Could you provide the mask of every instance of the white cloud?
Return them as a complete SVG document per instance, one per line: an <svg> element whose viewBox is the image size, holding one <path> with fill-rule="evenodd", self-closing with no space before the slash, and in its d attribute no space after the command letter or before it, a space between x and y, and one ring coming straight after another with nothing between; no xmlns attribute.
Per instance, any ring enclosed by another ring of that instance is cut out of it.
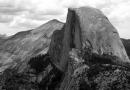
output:
<svg viewBox="0 0 130 90"><path fill-rule="evenodd" d="M0 23L8 23L12 21L14 17L11 15L0 15Z"/></svg>
<svg viewBox="0 0 130 90"><path fill-rule="evenodd" d="M28 29L36 27L47 21L51 19L58 19L62 21L65 21L68 7L75 7L86 6L86 5L98 8L104 12L104 13L110 20L118 30L121 36L121 37L130 38L130 33L129 29L130 29L129 25L130 21L130 1L128 0L0 0L0 23L4 23L0 25L4 25L0 27L4 27L5 25L6 24L8 28L8 32L6 32L4 33L10 34L10 32L14 32L13 31L9 29L15 28L19 29L18 31L22 29ZM1 33L5 32L0 30ZM8 18L5 18L6 17Z"/></svg>

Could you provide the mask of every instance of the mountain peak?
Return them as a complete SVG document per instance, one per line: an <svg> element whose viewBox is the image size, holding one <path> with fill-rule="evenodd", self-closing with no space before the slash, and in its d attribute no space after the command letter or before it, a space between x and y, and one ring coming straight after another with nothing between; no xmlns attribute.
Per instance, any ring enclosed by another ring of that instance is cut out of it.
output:
<svg viewBox="0 0 130 90"><path fill-rule="evenodd" d="M59 22L62 23L60 21L56 19L53 19L48 22Z"/></svg>
<svg viewBox="0 0 130 90"><path fill-rule="evenodd" d="M64 24L64 23L56 19L51 19L53 20L50 20L47 22L43 24L43 25L52 24ZM42 26L42 25L41 25L41 26Z"/></svg>
<svg viewBox="0 0 130 90"><path fill-rule="evenodd" d="M38 32L42 33L46 33L44 32L48 33L53 32L53 31L58 29L58 30L62 28L64 24L64 23L61 22L56 19L52 19L54 20L51 20L41 25L32 31L34 33L40 33Z"/></svg>

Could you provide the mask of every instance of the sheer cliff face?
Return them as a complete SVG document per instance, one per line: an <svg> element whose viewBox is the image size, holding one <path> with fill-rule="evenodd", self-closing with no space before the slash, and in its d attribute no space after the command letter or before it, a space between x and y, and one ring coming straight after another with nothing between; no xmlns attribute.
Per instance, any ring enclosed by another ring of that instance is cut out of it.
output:
<svg viewBox="0 0 130 90"><path fill-rule="evenodd" d="M99 10L94 8L86 7L82 7L80 8L76 8L72 9L72 8L68 10L68 14L66 23L64 27L64 35L62 43L63 47L62 45L61 57L59 54L58 57L59 57L61 61L59 62L61 66L61 69L63 69L66 67L68 60L69 55L69 51L73 48L79 49L90 48L91 48L92 52L98 55L108 55L115 56L119 59L116 61L112 61L115 62L119 62L120 64L130 62L127 55L123 45L120 39L119 35L117 31L109 21L105 15Z"/></svg>
<svg viewBox="0 0 130 90"><path fill-rule="evenodd" d="M102 14L103 13L99 11L99 10L91 8L81 8L77 9L74 9L71 11L75 11L75 16L76 14L78 18L76 19L79 19L80 24L81 38L82 45L84 45L88 47L91 47L94 54L95 53L96 53L100 55L105 54L116 56L120 58L122 60L127 62L128 61L129 61L123 45L119 37L119 35L117 31L112 25L107 18L107 17Z"/></svg>

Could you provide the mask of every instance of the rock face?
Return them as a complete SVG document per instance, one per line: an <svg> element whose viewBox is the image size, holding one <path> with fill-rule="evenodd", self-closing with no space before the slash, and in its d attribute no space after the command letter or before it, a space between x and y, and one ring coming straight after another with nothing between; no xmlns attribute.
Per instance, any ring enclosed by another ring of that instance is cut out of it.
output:
<svg viewBox="0 0 130 90"><path fill-rule="evenodd" d="M53 31L55 32L53 33L51 41L49 50L48 51L49 55L53 58L52 62L58 67L61 68L59 67L60 65L60 61L62 60L60 60L62 52L63 43L62 42L64 35L64 31L62 30L55 30L57 31Z"/></svg>
<svg viewBox="0 0 130 90"><path fill-rule="evenodd" d="M67 20L63 31L64 31L64 35L62 44L62 48L63 48L60 55L58 53L58 59L60 56L60 61L61 69L63 69L64 70L66 66L68 61L69 51L73 48L79 49L80 50L86 48L91 48L92 53L99 55L107 55L116 56L117 58L117 60L113 61L113 63L117 63L122 65L122 64L126 63L130 63L129 59L127 55L124 47L120 39L119 35L117 31L109 21L105 15L99 10L94 8L86 7L83 7L79 8L72 8L68 10ZM52 52L55 53L55 52L56 51ZM58 44L59 46L59 43Z"/></svg>

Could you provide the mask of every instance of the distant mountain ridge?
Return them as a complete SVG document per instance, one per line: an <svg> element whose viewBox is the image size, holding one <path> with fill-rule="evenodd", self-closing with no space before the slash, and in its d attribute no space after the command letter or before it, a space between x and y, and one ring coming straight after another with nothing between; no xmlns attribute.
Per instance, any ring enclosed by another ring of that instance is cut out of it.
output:
<svg viewBox="0 0 130 90"><path fill-rule="evenodd" d="M29 58L41 53L42 54L47 52L49 44L50 44L51 38L52 33L56 30L61 30L61 29L63 26L65 24L55 19L53 20L51 20L35 29L30 30L26 31L19 32L14 35L10 36L6 38L0 38L0 63L3 67L0 68L0 72L7 68L11 66L14 66L18 64L16 63L18 63L25 60L29 59Z"/></svg>

